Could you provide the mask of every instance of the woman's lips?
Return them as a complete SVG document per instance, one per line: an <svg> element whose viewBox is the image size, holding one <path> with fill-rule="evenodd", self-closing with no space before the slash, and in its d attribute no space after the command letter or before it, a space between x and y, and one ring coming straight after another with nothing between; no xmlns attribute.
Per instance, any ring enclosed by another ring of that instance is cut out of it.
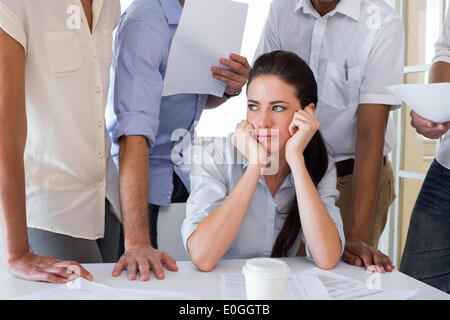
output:
<svg viewBox="0 0 450 320"><path fill-rule="evenodd" d="M257 138L258 142L262 141L264 142L271 141L273 137L272 135L258 135Z"/></svg>

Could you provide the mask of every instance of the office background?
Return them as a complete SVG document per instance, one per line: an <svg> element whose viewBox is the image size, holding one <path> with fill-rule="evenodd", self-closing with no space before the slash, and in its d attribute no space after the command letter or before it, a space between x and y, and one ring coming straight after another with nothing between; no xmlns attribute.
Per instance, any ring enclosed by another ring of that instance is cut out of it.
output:
<svg viewBox="0 0 450 320"><path fill-rule="evenodd" d="M397 125L398 135L396 147L390 155L394 167L397 198L391 208L386 228L381 239L379 248L391 257L396 265L399 265L405 242L412 210L426 173L439 147L439 141L427 139L420 135L410 126L409 107L405 105L402 109L395 112L391 115ZM450 0L385 0L403 17L406 35L406 52L404 74L404 83L417 84L427 83L430 64L434 55L434 44L438 40ZM246 99L244 93L216 109L204 111L197 128L198 137L224 136L233 131L237 123L245 118L246 108ZM242 50L242 54L252 61L256 47L270 7L271 0L236 0L250 4L249 12ZM123 11L134 0L121 0Z"/></svg>

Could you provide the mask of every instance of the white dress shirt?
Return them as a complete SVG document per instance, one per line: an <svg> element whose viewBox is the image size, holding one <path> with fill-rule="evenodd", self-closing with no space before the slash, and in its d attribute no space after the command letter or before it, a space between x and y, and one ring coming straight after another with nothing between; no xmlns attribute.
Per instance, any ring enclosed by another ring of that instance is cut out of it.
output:
<svg viewBox="0 0 450 320"><path fill-rule="evenodd" d="M186 204L186 217L182 226L182 235L184 244L187 251L187 241L200 223L205 218L220 206L240 181L246 170L248 163L244 157L233 147L230 134L227 138L214 138L212 142L206 142L200 152L194 152L194 164L190 175L191 179L191 193ZM286 220L286 216L293 204L296 195L293 177L291 172L285 179L273 198L263 176L259 180L250 205L238 234L230 248L222 258L229 259L239 259L257 257L270 257L273 246ZM325 206L339 233L342 246L342 254L345 244L343 224L339 210L335 204L339 196L336 186L336 171L332 159L330 159L328 169L318 186L317 190ZM295 256L302 241L305 241L303 233L300 229L295 243L289 251L288 256ZM312 259L307 242L306 244L307 256Z"/></svg>
<svg viewBox="0 0 450 320"><path fill-rule="evenodd" d="M439 62L443 62L450 63L450 6L449 8L444 26L442 35L440 39L436 45L436 55L432 63ZM443 166L450 170L450 131L445 136L443 142L440 147L439 151L436 158L439 163Z"/></svg>
<svg viewBox="0 0 450 320"><path fill-rule="evenodd" d="M44 1L12 0L0 0L0 27L24 47L25 53L25 66L26 109L28 125L27 143L24 158L25 163L27 223L29 227L91 240L104 237L105 197L110 201L115 214L120 218L120 210L118 194L118 174L110 155L110 141L105 129L104 115L109 84L109 73L112 56L112 34L120 17L120 0L93 0L93 32L89 28L81 2L77 0L48 0Z"/></svg>
<svg viewBox="0 0 450 320"><path fill-rule="evenodd" d="M314 8L309 0L273 0L266 25L260 43L256 52L255 59L262 53L278 50L292 51L308 63L315 75L318 86L319 99L316 115L321 124L321 131L335 161L339 161L354 158L357 132L358 108L360 104L377 104L390 105L392 109L399 108L401 103L385 87L403 82L404 48L404 31L401 19L391 7L381 0L341 0L335 9L322 17ZM396 139L395 125L389 120L384 149L384 155L391 151Z"/></svg>

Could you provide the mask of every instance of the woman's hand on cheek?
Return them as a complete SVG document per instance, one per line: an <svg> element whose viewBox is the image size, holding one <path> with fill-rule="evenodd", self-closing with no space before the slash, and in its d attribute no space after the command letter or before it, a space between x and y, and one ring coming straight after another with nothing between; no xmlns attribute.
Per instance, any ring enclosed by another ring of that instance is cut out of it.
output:
<svg viewBox="0 0 450 320"><path fill-rule="evenodd" d="M303 110L300 110L295 113L292 121L289 127L289 131L291 136L287 142L285 148L286 158L289 162L298 158L303 155L303 153L309 143L313 137L319 129L320 125L314 114L314 106L315 105L311 104Z"/></svg>
<svg viewBox="0 0 450 320"><path fill-rule="evenodd" d="M235 148L239 150L245 157L251 165L257 165L261 168L267 167L269 164L269 160L268 155L266 151L262 145L257 141L256 136L255 128L247 120L243 120L238 124L232 137L232 142Z"/></svg>

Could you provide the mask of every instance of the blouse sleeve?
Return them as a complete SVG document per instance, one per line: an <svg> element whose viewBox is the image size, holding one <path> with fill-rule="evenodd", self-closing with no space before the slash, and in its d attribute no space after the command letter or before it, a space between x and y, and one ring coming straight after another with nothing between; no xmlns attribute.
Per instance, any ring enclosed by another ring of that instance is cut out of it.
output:
<svg viewBox="0 0 450 320"><path fill-rule="evenodd" d="M25 1L9 0L0 0L0 28L6 33L20 44L24 49L26 55L27 51L27 36L25 31L23 18L26 7Z"/></svg>

